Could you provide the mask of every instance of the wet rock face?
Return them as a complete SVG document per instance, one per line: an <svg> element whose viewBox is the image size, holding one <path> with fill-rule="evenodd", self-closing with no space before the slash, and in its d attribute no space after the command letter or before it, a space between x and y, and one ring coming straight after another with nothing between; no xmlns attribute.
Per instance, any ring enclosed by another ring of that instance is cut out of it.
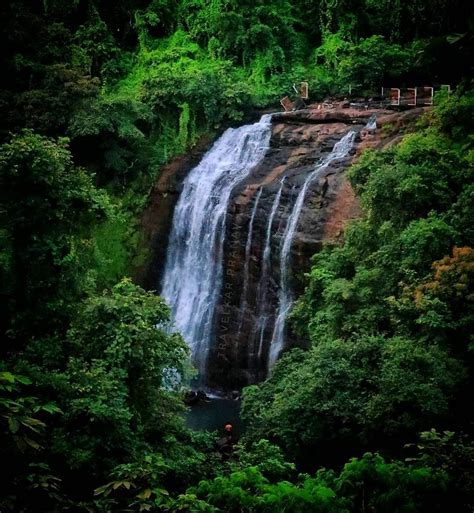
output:
<svg viewBox="0 0 474 513"><path fill-rule="evenodd" d="M151 193L148 205L141 218L141 233L144 239L144 243L150 250L151 258L135 273L134 280L139 284L149 290L160 290L161 274L164 268L166 257L167 244L172 222L174 208L182 189L182 182L191 169L197 165L211 145L212 141L206 138L202 138L189 154L175 158L161 169L159 177Z"/></svg>
<svg viewBox="0 0 474 513"><path fill-rule="evenodd" d="M229 385L234 388L261 381L266 377L269 348L272 338L278 301L281 240L290 214L298 193L308 176L348 130L346 123L305 124L295 125L278 121L273 126L270 148L262 164L253 171L248 179L235 190L231 208L228 212L224 265L226 271L221 300L216 319L217 342L209 355L208 378L210 386ZM308 190L292 246L291 255L292 286L297 296L302 290L301 275L309 270L311 256L320 249L326 237L326 225L330 219L330 208L337 199L348 204L343 212L351 217L358 214L357 200L344 177L346 167L353 158L349 157L336 162L323 171ZM262 282L264 256L269 217L283 179L280 202L274 216L271 229L269 266L266 279ZM246 253L251 216L259 190L261 191L252 226L251 249ZM303 344L287 329L287 347ZM348 218L338 220L338 230L333 229L330 234L341 231Z"/></svg>
<svg viewBox="0 0 474 513"><path fill-rule="evenodd" d="M274 115L270 147L264 159L234 191L227 214L224 253L224 279L219 304L214 321L215 341L209 353L207 368L207 383L209 387L231 391L266 378L269 348L274 328L280 278L280 245L291 210L306 179L321 160L331 152L335 145L351 128L358 132L354 147L347 157L334 161L320 173L308 189L291 248L291 284L296 297L303 291L302 275L310 269L310 257L320 249L325 241L340 239L347 221L360 215L359 205L345 174L349 165L365 147L381 147L396 140L396 128L418 117L423 109L416 109L403 113L384 111L355 111L351 109L334 109L330 111L309 109ZM162 174L154 193L159 201L159 207L149 208L145 218L149 224L155 223L155 227L149 231L150 242L155 242L155 256L147 272L145 283L156 289L159 271L164 265L166 234L172 219L172 209L180 189L179 184L191 167L190 162L182 162L176 167L168 166ZM304 345L304 341L298 340L287 323L285 348L297 345ZM375 135L363 130L368 118L376 112L378 129ZM202 150L194 158L192 165L201 154ZM391 129L384 130L383 124Z"/></svg>
<svg viewBox="0 0 474 513"><path fill-rule="evenodd" d="M237 388L263 380L268 375L267 363L277 307L280 270L280 243L295 199L306 178L348 130L358 130L354 148L347 157L334 162L323 171L308 189L291 250L291 268L292 284L296 297L304 290L303 274L310 269L312 255L320 250L325 241L341 239L347 221L361 216L358 201L346 177L347 168L364 148L384 146L393 139L390 131L384 133L383 125L399 127L420 115L420 110L402 113L376 111L379 129L374 136L363 129L373 111L355 111L351 109L325 111L307 110L274 115L270 148L264 160L236 190L228 213L224 263L225 275L220 304L216 317L216 342L209 355L208 370L208 382L211 387ZM281 197L272 223L269 273L263 283L266 235L272 208L283 178ZM286 348L305 344L286 326ZM250 252L248 246L250 224L252 231ZM261 322L262 311L267 321ZM254 220L250 221L255 208Z"/></svg>

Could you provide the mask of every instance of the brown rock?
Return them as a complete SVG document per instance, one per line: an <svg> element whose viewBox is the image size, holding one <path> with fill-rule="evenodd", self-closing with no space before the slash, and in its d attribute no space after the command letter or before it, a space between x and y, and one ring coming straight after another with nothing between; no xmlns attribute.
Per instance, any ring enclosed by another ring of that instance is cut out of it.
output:
<svg viewBox="0 0 474 513"><path fill-rule="evenodd" d="M310 258L326 242L340 239L349 220L361 216L358 201L346 177L346 170L364 149L384 146L399 141L401 128L407 129L426 109L415 109L404 112L371 109L362 111L348 107L342 103L336 109L310 108L292 112L274 114L270 147L265 158L236 189L227 214L226 239L224 250L224 280L220 303L215 320L215 339L220 342L220 349L211 349L208 364L208 385L229 391L264 379L266 375L266 360L272 333L279 284L279 244L298 191L317 164L349 129L360 130L355 149L348 157L329 165L309 188L293 242L291 255L293 282L296 295L303 290L302 274L310 269ZM182 181L188 172L198 161L209 144L206 140L188 156L175 160L163 169L142 219L143 232L151 247L154 257L140 277L140 281L151 288L156 288L160 271L164 264L166 244L174 207ZM269 308L265 328L257 333L259 304L262 294L261 286L262 262L268 220L282 177L286 176L280 202L272 227L271 263L265 288L265 293ZM262 191L253 226L253 235L246 284L244 288L245 248L252 209L260 187ZM377 115L377 130L372 134L363 128L373 113ZM288 345L305 345L291 331L288 335ZM247 289L247 297L242 297L243 288Z"/></svg>

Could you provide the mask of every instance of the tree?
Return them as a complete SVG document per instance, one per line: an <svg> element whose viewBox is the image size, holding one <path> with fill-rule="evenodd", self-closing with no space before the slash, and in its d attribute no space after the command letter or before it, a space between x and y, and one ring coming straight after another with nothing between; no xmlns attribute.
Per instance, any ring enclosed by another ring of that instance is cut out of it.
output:
<svg viewBox="0 0 474 513"><path fill-rule="evenodd" d="M275 483L269 483L256 467L249 467L241 471L209 481L201 481L198 486L191 488L176 500L168 502L166 510L173 512L183 511L230 512L255 512L289 511L297 513L303 513L309 510L316 513L337 513L375 511L382 513L418 513L443 512L455 497L448 488L449 479L446 472L423 465L411 466L399 461L388 461L378 454L366 453L360 458L353 458L345 464L340 472L321 470L314 476L302 475L297 483L282 481Z"/></svg>
<svg viewBox="0 0 474 513"><path fill-rule="evenodd" d="M312 469L317 464L335 464L336 453L344 458L363 448L389 446L399 439L405 439L447 417L457 388L465 376L464 369L459 362L437 347L421 346L417 341L398 338L360 337L352 340L322 340L305 355L290 355L277 364L274 375L263 384L245 389L242 413L249 425L249 437L254 440L266 436L283 448L287 456Z"/></svg>
<svg viewBox="0 0 474 513"><path fill-rule="evenodd" d="M405 318L405 324L412 333L420 331L426 339L437 341L445 346L450 347L458 354L468 358L469 352L473 350L472 330L473 320L472 312L474 267L474 253L472 247L453 247L452 256L447 256L432 263L432 275L421 283L406 287L398 301L393 300L393 306L398 315Z"/></svg>
<svg viewBox="0 0 474 513"><path fill-rule="evenodd" d="M7 305L9 318L4 321L15 336L52 332L62 326L63 320L68 318L75 307L73 303L94 285L88 279L86 268L90 257L91 244L87 237L90 226L104 218L110 210L107 194L95 188L91 176L83 169L75 167L65 139L53 140L25 130L0 148L0 168L2 216L2 293Z"/></svg>
<svg viewBox="0 0 474 513"><path fill-rule="evenodd" d="M32 381L26 376L15 374L5 370L2 362L0 374L0 453L3 461L9 461L8 465L3 466L3 474L0 486L1 495L0 506L7 511L23 511L30 501L39 508L52 511L62 494L61 487L61 479L52 473L50 467L46 462L45 449L47 442L47 432L51 414L63 413L54 402L45 403L38 397L31 395Z"/></svg>
<svg viewBox="0 0 474 513"><path fill-rule="evenodd" d="M69 361L64 372L43 379L56 387L64 412L64 423L53 435L53 451L66 456L72 467L87 468L91 471L107 462L107 466L145 450L153 440L155 447L166 434L170 434L181 425L177 415L183 408L178 393L187 375L187 346L179 335L168 332L169 310L162 299L124 279L111 290L100 296L93 296L86 300L67 334Z"/></svg>

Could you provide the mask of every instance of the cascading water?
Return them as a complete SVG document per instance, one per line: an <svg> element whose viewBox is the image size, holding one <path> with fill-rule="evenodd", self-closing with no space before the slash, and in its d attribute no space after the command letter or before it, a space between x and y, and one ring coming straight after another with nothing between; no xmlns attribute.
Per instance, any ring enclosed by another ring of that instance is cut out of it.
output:
<svg viewBox="0 0 474 513"><path fill-rule="evenodd" d="M263 158L268 148L271 134L271 115L264 115L258 123L227 130L186 178L174 214L168 247L161 294L167 301L171 308L174 324L191 348L193 360L199 371L201 380L205 377L206 361L214 330L214 316L222 285L222 263L226 215L230 198L233 190Z"/></svg>
<svg viewBox="0 0 474 513"><path fill-rule="evenodd" d="M257 289L258 304L257 323L255 333L258 337L258 359L260 360L262 356L264 334L267 323L269 312L269 306L267 300L268 285L271 262L271 253L272 231L273 221L279 206L285 178L280 181L280 186L275 196L271 209L266 228L265 242L262 260L262 265L260 277Z"/></svg>
<svg viewBox="0 0 474 513"><path fill-rule="evenodd" d="M249 277L250 259L252 246L253 230L254 221L260 199L262 192L262 188L259 188L251 214L250 219L246 243L245 250L244 272L243 273L244 277L239 312L237 334L236 339L239 340L243 321L247 306L247 299L249 284Z"/></svg>
<svg viewBox="0 0 474 513"><path fill-rule="evenodd" d="M365 127L366 130L371 131L375 131L377 127L377 118L375 114L373 114L369 119Z"/></svg>
<svg viewBox="0 0 474 513"><path fill-rule="evenodd" d="M290 260L292 243L295 234L307 191L312 182L335 160L346 157L353 146L356 132L351 130L339 141L335 145L330 154L317 165L314 171L309 174L304 183L298 195L290 215L283 235L280 253L280 285L278 297L278 310L273 332L268 359L268 371L273 366L283 348L286 316L293 303L293 299L290 280Z"/></svg>

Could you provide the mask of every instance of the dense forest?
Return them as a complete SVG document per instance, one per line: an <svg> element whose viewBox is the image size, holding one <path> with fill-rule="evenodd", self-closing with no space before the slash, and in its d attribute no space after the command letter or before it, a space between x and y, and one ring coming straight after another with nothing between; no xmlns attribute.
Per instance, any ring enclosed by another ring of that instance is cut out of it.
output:
<svg viewBox="0 0 474 513"><path fill-rule="evenodd" d="M474 163L472 63L473 6L462 0L270 0L43 0L7 0L0 5L2 68L0 83L0 262L1 284L0 427L2 468L0 510L16 512L243 512L398 513L472 512L474 507L474 456L472 394L474 363ZM266 381L243 390L242 416L248 427L232 458L224 460L215 449L216 434L188 430L183 419L185 383L194 373L183 338L169 330L171 312L163 299L135 284L132 278L148 256L137 222L162 166L206 138L244 122L263 109L278 110L278 101L299 81L307 79L313 100L377 94L381 85L452 84L453 94L436 96L436 104L395 147L366 151L348 172L364 214L350 225L341 244L330 244L314 256L303 293L288 317L294 329L309 347L285 352Z"/></svg>

